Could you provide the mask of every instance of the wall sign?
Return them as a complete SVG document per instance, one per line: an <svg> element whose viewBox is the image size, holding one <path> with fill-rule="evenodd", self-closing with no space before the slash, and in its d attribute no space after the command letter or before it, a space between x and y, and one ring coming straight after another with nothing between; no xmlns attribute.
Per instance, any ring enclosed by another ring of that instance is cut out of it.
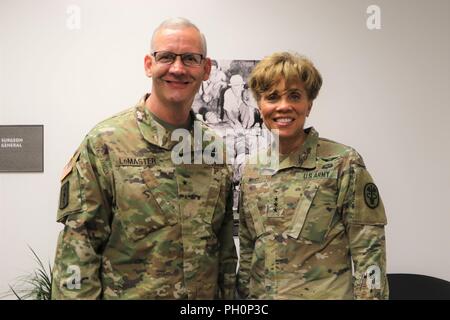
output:
<svg viewBox="0 0 450 320"><path fill-rule="evenodd" d="M43 149L43 141L44 129L43 125L0 125L0 172L44 172Z"/></svg>

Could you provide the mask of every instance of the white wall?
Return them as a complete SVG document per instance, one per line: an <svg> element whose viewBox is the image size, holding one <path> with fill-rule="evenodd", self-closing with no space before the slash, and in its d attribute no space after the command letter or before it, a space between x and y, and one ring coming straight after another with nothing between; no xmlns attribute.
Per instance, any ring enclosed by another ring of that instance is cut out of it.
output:
<svg viewBox="0 0 450 320"><path fill-rule="evenodd" d="M171 16L185 16L198 25L207 36L210 56L217 59L259 59L275 51L291 50L306 54L314 61L324 77L324 84L309 121L322 135L355 147L363 156L381 191L389 219L387 230L389 272L421 273L450 280L450 172L449 159L450 81L450 1L363 0L321 1L308 0L134 1L81 0L63 1L1 0L0 5L0 124L45 124L45 172L32 174L0 173L0 293L19 275L32 271L35 266L27 246L31 245L44 259L53 261L57 234L61 227L55 221L61 170L89 129L101 120L135 103L150 87L143 71L143 57L148 49L152 30L163 20ZM381 7L381 30L368 30L366 26L366 9L371 3ZM81 8L81 30L67 29L67 7L73 3Z"/></svg>

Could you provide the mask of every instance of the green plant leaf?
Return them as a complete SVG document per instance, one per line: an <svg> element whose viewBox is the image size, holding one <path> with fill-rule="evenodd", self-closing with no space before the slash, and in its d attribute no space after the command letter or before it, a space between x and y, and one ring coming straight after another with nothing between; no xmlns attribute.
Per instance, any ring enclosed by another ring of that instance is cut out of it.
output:
<svg viewBox="0 0 450 320"><path fill-rule="evenodd" d="M11 296L13 295L19 300L26 300L30 299L35 300L51 300L52 276L52 268L50 262L48 264L48 271L45 267L42 261L34 250L29 246L28 246L34 257L37 266L36 270L28 275L17 277L17 279L14 286L9 285L10 290L7 294L1 297Z"/></svg>

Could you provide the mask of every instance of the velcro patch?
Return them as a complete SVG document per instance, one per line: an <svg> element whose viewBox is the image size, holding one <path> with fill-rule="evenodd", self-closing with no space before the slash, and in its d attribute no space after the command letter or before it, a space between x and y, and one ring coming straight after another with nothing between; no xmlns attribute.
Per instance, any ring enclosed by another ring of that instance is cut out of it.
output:
<svg viewBox="0 0 450 320"><path fill-rule="evenodd" d="M354 197L354 204L351 204L348 208L348 222L367 225L386 225L387 223L383 202L381 196L377 187L374 183L372 178L365 168L357 167L355 170L355 190L352 194Z"/></svg>
<svg viewBox="0 0 450 320"><path fill-rule="evenodd" d="M63 169L63 171L61 175L60 181L64 180L65 177L72 171L73 165L72 161L71 161L65 165Z"/></svg>
<svg viewBox="0 0 450 320"><path fill-rule="evenodd" d="M378 189L374 183L366 183L364 187L364 199L366 204L369 208L374 209L378 207L380 200Z"/></svg>
<svg viewBox="0 0 450 320"><path fill-rule="evenodd" d="M60 195L59 208L61 210L67 207L69 203L69 181L66 181L61 187Z"/></svg>
<svg viewBox="0 0 450 320"><path fill-rule="evenodd" d="M156 163L156 158L151 157L149 158L142 158L126 157L122 157L120 158L119 159L118 166L135 166L139 167L140 166L154 166Z"/></svg>
<svg viewBox="0 0 450 320"><path fill-rule="evenodd" d="M61 175L60 181L62 181L66 178L68 174L72 172L73 167L75 163L78 159L80 155L80 149L77 149L77 150L67 164L64 166L63 171Z"/></svg>

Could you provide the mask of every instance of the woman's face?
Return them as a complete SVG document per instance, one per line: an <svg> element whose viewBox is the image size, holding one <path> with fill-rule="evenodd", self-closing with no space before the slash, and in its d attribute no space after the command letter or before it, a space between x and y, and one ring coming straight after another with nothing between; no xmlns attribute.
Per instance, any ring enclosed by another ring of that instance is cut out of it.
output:
<svg viewBox="0 0 450 320"><path fill-rule="evenodd" d="M284 79L281 79L273 88L262 94L259 102L259 106L265 124L270 130L277 129L281 144L288 141L293 142L303 139L303 129L306 117L308 117L313 103L308 99L306 91L303 84L300 82L293 83L288 88Z"/></svg>

